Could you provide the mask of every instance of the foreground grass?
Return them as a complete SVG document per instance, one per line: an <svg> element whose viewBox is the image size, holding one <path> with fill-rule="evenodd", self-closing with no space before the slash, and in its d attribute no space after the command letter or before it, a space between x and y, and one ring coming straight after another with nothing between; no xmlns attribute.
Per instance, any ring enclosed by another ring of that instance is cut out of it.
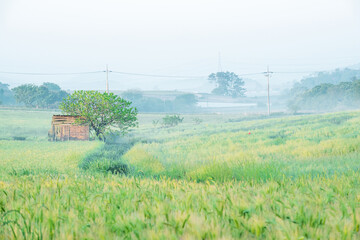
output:
<svg viewBox="0 0 360 240"><path fill-rule="evenodd" d="M134 138L140 140L135 145L105 146L96 142L70 142L64 143L0 141L0 239L191 239L358 239L360 215L360 167L359 111L334 114L251 121L240 119L226 120L218 123L210 122L195 126L191 121L174 129L150 128L151 120L134 133ZM104 163L110 164L114 161L126 164L129 168L128 176L105 173Z"/></svg>
<svg viewBox="0 0 360 240"><path fill-rule="evenodd" d="M358 238L360 216L359 207L359 174L350 174L330 179L326 178L302 179L293 182L283 181L269 181L263 184L253 184L237 182L229 182L225 184L211 183L196 183L187 181L164 179L158 180L129 178L112 176L66 176L54 178L46 176L22 176L10 182L0 182L0 208L2 212L0 234L0 238L63 239L110 239L115 238L186 239L235 239L241 237L248 239L257 238L290 239L315 238L328 239L351 239Z"/></svg>

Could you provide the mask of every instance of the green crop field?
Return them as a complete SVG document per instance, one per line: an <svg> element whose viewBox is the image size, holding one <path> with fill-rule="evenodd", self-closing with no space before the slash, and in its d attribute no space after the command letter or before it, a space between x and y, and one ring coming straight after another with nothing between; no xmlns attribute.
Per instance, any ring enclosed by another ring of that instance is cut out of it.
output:
<svg viewBox="0 0 360 240"><path fill-rule="evenodd" d="M139 116L139 128L135 129L126 137L112 137L109 145L97 141L81 142L46 142L52 112L30 112L22 110L0 110L0 220L0 239L240 239L360 239L360 111L301 116L278 116L268 119L262 116L226 115L184 115L184 122L176 127L164 128L155 123L165 115L145 114ZM119 174L112 174L114 168ZM202 119L201 124L194 119Z"/></svg>

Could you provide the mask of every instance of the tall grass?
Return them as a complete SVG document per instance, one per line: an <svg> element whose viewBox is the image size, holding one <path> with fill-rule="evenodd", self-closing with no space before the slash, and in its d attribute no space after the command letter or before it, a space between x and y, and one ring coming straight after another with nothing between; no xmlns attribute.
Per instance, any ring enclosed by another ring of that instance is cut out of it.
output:
<svg viewBox="0 0 360 240"><path fill-rule="evenodd" d="M51 120L52 114L59 114L59 113L47 111L25 110L15 110L7 109L9 110L0 109L0 140L14 140L18 139L31 140L42 140L47 139L47 133L51 126Z"/></svg>
<svg viewBox="0 0 360 240"><path fill-rule="evenodd" d="M189 121L175 128L152 128L150 118L157 118L151 114L140 128L132 133L136 142L130 139L107 145L96 142L73 142L53 143L42 141L0 141L0 239L240 239L359 239L360 219L359 130L360 112L345 112L325 115L289 117L270 119L231 121L223 115L216 120L223 119L217 123L213 119L197 125Z"/></svg>

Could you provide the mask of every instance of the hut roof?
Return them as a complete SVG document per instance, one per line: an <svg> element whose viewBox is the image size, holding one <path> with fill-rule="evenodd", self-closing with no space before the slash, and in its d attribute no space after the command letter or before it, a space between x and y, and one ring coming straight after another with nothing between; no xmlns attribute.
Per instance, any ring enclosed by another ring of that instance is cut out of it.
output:
<svg viewBox="0 0 360 240"><path fill-rule="evenodd" d="M52 120L52 125L57 125L70 124L74 124L76 120L76 119L80 119L84 117L73 115L53 115Z"/></svg>

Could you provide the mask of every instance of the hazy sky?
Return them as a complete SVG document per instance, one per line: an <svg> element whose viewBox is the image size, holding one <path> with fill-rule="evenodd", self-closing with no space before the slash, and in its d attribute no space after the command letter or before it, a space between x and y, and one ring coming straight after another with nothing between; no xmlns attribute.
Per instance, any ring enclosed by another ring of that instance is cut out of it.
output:
<svg viewBox="0 0 360 240"><path fill-rule="evenodd" d="M107 63L110 69L115 71L166 75L205 76L218 70L218 55L220 51L222 69L241 74L264 72L268 63L272 71L317 71L349 66L360 63L360 0L173 0L103 0L99 1L83 0L0 0L0 71L23 72L69 72L102 71ZM204 90L208 88L206 78L186 79L181 80L161 78L137 77L110 73L110 88L123 90L129 88L154 89L183 89ZM35 76L0 74L0 81L8 83L13 87L19 84L28 82L39 84L45 81L55 82L65 89L104 89L105 73L65 76ZM272 79L274 88L300 78L300 74L274 74ZM262 83L266 81L263 75L247 77Z"/></svg>

